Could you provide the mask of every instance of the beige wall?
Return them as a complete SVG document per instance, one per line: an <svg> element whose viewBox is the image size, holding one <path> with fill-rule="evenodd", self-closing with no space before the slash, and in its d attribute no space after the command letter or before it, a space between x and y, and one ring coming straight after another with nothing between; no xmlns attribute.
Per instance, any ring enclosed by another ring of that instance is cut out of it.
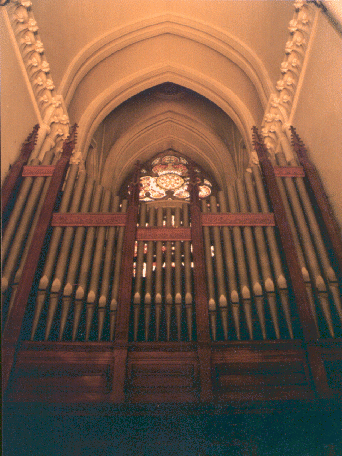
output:
<svg viewBox="0 0 342 456"><path fill-rule="evenodd" d="M4 23L4 18L0 13L0 19L1 61L1 165L1 183L8 172L9 167L17 158L20 151L21 145L32 130L33 126L38 123L38 118L31 98L20 66L7 28Z"/></svg>
<svg viewBox="0 0 342 456"><path fill-rule="evenodd" d="M342 38L331 26L326 18L321 13L308 63L294 118L292 122L308 149L310 157L317 168L341 227L342 225Z"/></svg>

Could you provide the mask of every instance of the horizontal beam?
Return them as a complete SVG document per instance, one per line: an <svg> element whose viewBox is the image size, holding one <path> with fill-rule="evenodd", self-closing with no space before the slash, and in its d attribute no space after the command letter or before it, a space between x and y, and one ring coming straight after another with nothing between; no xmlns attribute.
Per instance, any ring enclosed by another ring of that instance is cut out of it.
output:
<svg viewBox="0 0 342 456"><path fill-rule="evenodd" d="M41 165L37 166L25 166L23 167L22 176L25 177L41 177L52 176L54 171L55 167L54 165Z"/></svg>
<svg viewBox="0 0 342 456"><path fill-rule="evenodd" d="M125 226L127 215L122 213L54 213L52 219L51 226L114 226Z"/></svg>
<svg viewBox="0 0 342 456"><path fill-rule="evenodd" d="M273 213L214 213L209 213L203 214L202 212L201 216L201 220L202 226L275 226L275 222Z"/></svg>
<svg viewBox="0 0 342 456"><path fill-rule="evenodd" d="M305 173L303 167L299 166L298 167L282 166L275 166L274 169L274 173L276 177L305 177Z"/></svg>
<svg viewBox="0 0 342 456"><path fill-rule="evenodd" d="M178 228L174 227L149 227L145 228L137 228L137 234L136 239L139 241L191 241L191 229L182 227Z"/></svg>

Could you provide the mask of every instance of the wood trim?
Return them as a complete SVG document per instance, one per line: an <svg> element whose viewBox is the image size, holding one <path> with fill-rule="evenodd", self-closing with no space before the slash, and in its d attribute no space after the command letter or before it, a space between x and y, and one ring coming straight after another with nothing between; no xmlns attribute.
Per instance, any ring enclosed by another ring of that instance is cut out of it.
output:
<svg viewBox="0 0 342 456"><path fill-rule="evenodd" d="M126 215L127 215L123 243L123 250L120 274L120 282L118 294L118 301L115 336L115 344L121 345L121 348L115 348L113 355L113 369L110 398L117 403L121 403L125 401L125 386L126 372L127 350L129 330L129 324L133 270L134 252L138 219L139 201L140 167L138 161L133 181L130 186L129 206Z"/></svg>
<svg viewBox="0 0 342 456"><path fill-rule="evenodd" d="M327 197L323 186L316 169L309 159L307 153L306 148L296 132L295 128L291 126L292 145L304 170L310 189L314 197L320 213L339 265L340 278L342 281L342 238L340 229L333 214L333 210Z"/></svg>
<svg viewBox="0 0 342 456"><path fill-rule="evenodd" d="M41 177L52 176L54 171L55 167L54 165L40 165L36 166L25 166L23 167L22 176L25 177Z"/></svg>
<svg viewBox="0 0 342 456"><path fill-rule="evenodd" d="M61 157L57 163L43 204L40 212L32 243L25 262L22 275L17 290L13 305L12 311L9 317L3 332L3 350L6 354L3 359L3 387L5 392L14 362L17 346L29 296L38 264L46 233L51 221L53 211L57 196L62 186L68 167L70 158L75 145L75 133L76 127L75 125L69 139L63 144L63 152Z"/></svg>
<svg viewBox="0 0 342 456"><path fill-rule="evenodd" d="M18 160L11 166L9 173L6 178L2 187L1 195L2 213L3 214L8 204L13 193L14 189L21 174L24 166L27 162L33 150L36 143L38 132L39 126L38 124L34 126L33 130L27 138L23 144L21 150Z"/></svg>
<svg viewBox="0 0 342 456"><path fill-rule="evenodd" d="M274 172L276 177L305 177L305 173L303 167L279 166L275 166L274 168Z"/></svg>
<svg viewBox="0 0 342 456"><path fill-rule="evenodd" d="M220 214L208 213L207 214L201 213L201 222L202 226L275 226L274 213L218 213Z"/></svg>
<svg viewBox="0 0 342 456"><path fill-rule="evenodd" d="M191 170L190 199L190 212L192 243L193 247L194 277L194 285L196 313L197 341L197 350L199 362L200 398L202 402L208 402L213 400L213 388L211 372L211 345L209 325L208 296L206 282L205 256L204 251L203 232L201 218L201 212L199 204L198 187L193 171Z"/></svg>
<svg viewBox="0 0 342 456"><path fill-rule="evenodd" d="M299 316L303 331L304 339L306 342L318 340L318 336L313 316L311 311L304 281L291 232L287 219L285 210L278 187L273 167L271 163L268 159L266 149L256 127L253 127L253 143L258 155L260 166L268 195L273 209L277 228L278 228L287 264L295 298Z"/></svg>
<svg viewBox="0 0 342 456"><path fill-rule="evenodd" d="M94 227L103 226L126 226L127 214L119 213L53 213L52 219L51 226L96 226Z"/></svg>
<svg viewBox="0 0 342 456"><path fill-rule="evenodd" d="M191 241L191 229L182 227L178 228L174 227L149 227L145 228L138 228L137 231L136 240L141 241Z"/></svg>

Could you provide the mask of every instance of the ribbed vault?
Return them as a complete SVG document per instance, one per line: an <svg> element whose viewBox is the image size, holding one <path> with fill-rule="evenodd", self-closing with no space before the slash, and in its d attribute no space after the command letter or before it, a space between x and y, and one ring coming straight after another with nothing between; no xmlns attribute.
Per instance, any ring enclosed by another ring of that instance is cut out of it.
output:
<svg viewBox="0 0 342 456"><path fill-rule="evenodd" d="M183 87L171 83L167 83L145 91L127 101L109 114L99 126L92 139L92 144L87 161L93 165L95 153L97 177L105 187L117 192L122 183L131 172L134 164L137 160L146 161L158 153L168 149L175 150L196 162L211 175L222 189L236 179L246 165L248 159L242 135L231 119L219 108L205 98Z"/></svg>

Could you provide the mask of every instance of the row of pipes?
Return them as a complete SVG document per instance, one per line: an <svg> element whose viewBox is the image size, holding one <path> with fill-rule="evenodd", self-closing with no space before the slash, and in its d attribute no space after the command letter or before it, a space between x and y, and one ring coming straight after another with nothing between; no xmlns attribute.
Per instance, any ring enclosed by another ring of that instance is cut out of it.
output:
<svg viewBox="0 0 342 456"><path fill-rule="evenodd" d="M212 340L268 339L299 338L296 310L275 227L203 226L203 232L210 324ZM31 340L113 340L114 336L124 231L124 227L58 227L54 227L47 248L42 255L42 270L39 276L30 336ZM137 241L133 268L132 304L131 337L133 341L192 340L195 333L195 318L194 306L192 245L190 241ZM294 241L317 330L322 336L332 337L341 336L342 310L340 288L314 210L302 177L277 177L277 181ZM3 255L2 288L7 309L4 314L9 315L37 222L51 177L25 177L17 195L16 201L3 234ZM113 195L89 177L80 165L72 164L69 169L58 210L62 213L127 212L127 201ZM244 176L228 187L226 194L222 191L201 202L202 213L271 212L258 165L250 165ZM190 228L189 207L187 203L175 202L170 205L140 203L138 225L142 227L181 226ZM29 165L51 165L58 160L51 150L46 154L41 164L36 158ZM276 153L273 165L298 166L295 160L288 164L282 153Z"/></svg>

